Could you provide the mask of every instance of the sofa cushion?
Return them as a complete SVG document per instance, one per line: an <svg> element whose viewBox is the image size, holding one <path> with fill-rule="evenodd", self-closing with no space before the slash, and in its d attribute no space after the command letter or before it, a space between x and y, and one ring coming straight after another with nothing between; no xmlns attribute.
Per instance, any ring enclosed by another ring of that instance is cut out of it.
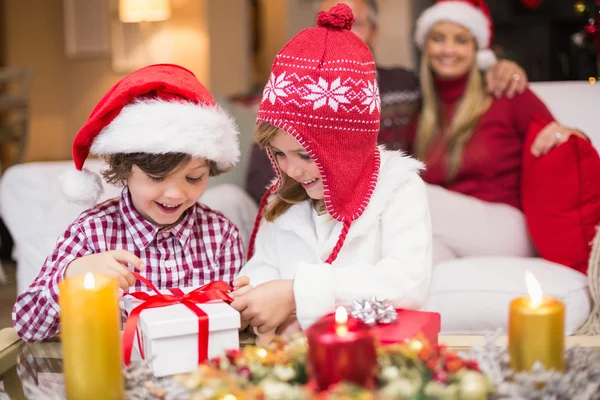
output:
<svg viewBox="0 0 600 400"><path fill-rule="evenodd" d="M500 330L505 333L507 329L510 302L517 297L527 295L525 280L525 271L530 270L541 285L544 294L554 297L565 303L566 310L565 333L572 334L585 321L591 309L591 302L588 293L587 276L570 268L538 258L492 257L473 257L451 260L439 263L434 268L429 296L423 309L441 313L442 334L483 334Z"/></svg>
<svg viewBox="0 0 600 400"><path fill-rule="evenodd" d="M600 222L600 157L589 141L574 135L565 143L553 149L547 154L538 158L532 155L529 150L538 133L548 122L541 120L533 120L525 141L525 150L523 154L522 187L522 203L529 231L538 252L545 259L571 267L586 273L590 251L596 228Z"/></svg>

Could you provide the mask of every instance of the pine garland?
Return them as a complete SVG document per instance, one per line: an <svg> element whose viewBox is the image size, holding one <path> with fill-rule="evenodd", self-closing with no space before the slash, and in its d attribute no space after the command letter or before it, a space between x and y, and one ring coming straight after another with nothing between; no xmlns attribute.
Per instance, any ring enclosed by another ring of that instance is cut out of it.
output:
<svg viewBox="0 0 600 400"><path fill-rule="evenodd" d="M289 342L276 341L268 347L248 346L211 361L190 374L165 378L154 378L148 362L138 363L124 369L126 400L153 399L175 400L252 399L277 400L381 400L402 398L406 400L451 399L532 400L600 400L600 353L588 348L574 347L565 351L565 373L546 371L538 364L530 373L516 373L511 370L506 346L496 346L498 334L486 336L483 346L472 348L468 353L454 354L442 346L431 346L419 338L403 344L380 347L378 351L379 371L378 389L375 393L348 383L338 384L325 393L316 393L310 385L305 361L307 347L305 337L299 335ZM23 385L29 399L65 400L64 391L38 387L32 379L23 379Z"/></svg>
<svg viewBox="0 0 600 400"><path fill-rule="evenodd" d="M561 373L545 370L540 364L536 364L530 373L514 373L509 364L510 359L506 347L496 345L498 335L488 335L483 346L471 349L464 357L477 361L482 372L483 371L496 389L490 398L496 400L512 399L525 400L600 400L600 353L589 348L573 347L565 350L565 372Z"/></svg>

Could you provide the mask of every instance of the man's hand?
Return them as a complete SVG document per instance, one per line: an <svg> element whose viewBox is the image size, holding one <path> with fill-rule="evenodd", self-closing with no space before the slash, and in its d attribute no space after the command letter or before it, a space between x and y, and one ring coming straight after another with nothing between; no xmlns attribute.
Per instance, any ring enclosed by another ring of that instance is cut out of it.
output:
<svg viewBox="0 0 600 400"><path fill-rule="evenodd" d="M510 99L517 93L522 93L528 85L528 79L524 70L517 63L507 60L500 60L491 68L486 72L485 77L487 85L487 92L498 98L505 96Z"/></svg>

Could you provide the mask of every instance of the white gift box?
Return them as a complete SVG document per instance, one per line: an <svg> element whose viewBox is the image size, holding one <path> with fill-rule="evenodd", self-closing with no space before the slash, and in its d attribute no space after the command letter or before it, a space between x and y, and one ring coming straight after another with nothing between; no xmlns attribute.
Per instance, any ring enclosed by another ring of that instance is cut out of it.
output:
<svg viewBox="0 0 600 400"><path fill-rule="evenodd" d="M158 377L190 372L198 368L198 316L184 304L175 304L169 306L145 309L140 314L137 333L141 334L144 357L152 360L151 365L154 375ZM222 355L228 349L239 349L239 339L240 317L239 312L226 303L220 300L195 305L207 314L209 321L209 336L202 341L208 341L208 359ZM125 296L123 300L125 309L127 313L143 302L131 296ZM138 339L136 334L133 353L138 352ZM185 294L194 288L181 288ZM135 358L132 354L132 359L140 359L139 352ZM165 290L160 293L170 294L169 290Z"/></svg>

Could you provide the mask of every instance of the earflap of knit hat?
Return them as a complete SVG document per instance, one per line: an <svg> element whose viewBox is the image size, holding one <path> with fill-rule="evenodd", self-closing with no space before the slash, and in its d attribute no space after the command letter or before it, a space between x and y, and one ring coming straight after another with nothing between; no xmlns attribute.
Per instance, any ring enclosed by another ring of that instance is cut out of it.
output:
<svg viewBox="0 0 600 400"><path fill-rule="evenodd" d="M493 27L490 12L483 0L440 0L437 3L423 11L416 23L415 36L415 41L418 47L422 49L431 28L437 23L444 21L452 22L463 26L469 30L476 39L479 49L486 49L490 47L493 31Z"/></svg>

